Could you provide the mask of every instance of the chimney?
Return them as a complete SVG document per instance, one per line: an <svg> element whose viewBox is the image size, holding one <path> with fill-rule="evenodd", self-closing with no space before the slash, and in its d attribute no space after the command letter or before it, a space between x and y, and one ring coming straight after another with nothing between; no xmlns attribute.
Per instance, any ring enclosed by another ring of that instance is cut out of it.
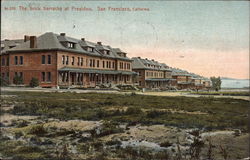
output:
<svg viewBox="0 0 250 160"><path fill-rule="evenodd" d="M150 59L153 61L154 61L154 59Z"/></svg>
<svg viewBox="0 0 250 160"><path fill-rule="evenodd" d="M85 38L81 38L82 41L85 41Z"/></svg>
<svg viewBox="0 0 250 160"><path fill-rule="evenodd" d="M37 48L37 37L35 36L30 36L30 48Z"/></svg>
<svg viewBox="0 0 250 160"><path fill-rule="evenodd" d="M98 45L102 45L102 43L101 42L97 42Z"/></svg>
<svg viewBox="0 0 250 160"><path fill-rule="evenodd" d="M60 33L60 36L66 36L66 33Z"/></svg>
<svg viewBox="0 0 250 160"><path fill-rule="evenodd" d="M141 57L137 57L140 59L141 59Z"/></svg>
<svg viewBox="0 0 250 160"><path fill-rule="evenodd" d="M24 35L24 42L29 41L30 40L30 36L26 35Z"/></svg>

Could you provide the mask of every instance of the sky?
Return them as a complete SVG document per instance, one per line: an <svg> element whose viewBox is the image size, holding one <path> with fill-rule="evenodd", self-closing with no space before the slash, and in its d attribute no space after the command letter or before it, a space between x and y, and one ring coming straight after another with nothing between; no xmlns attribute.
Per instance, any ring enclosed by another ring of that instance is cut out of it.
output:
<svg viewBox="0 0 250 160"><path fill-rule="evenodd" d="M75 38L84 38L87 40L95 42L100 41L104 44L114 47L118 47L127 52L129 57L139 57L157 60L170 66L187 70L207 77L216 76L244 79L249 79L249 1L139 1L39 1L2 1L1 12L2 16L1 25L1 39L19 39L26 35L40 35L46 32L62 33ZM43 7L57 7L62 8L62 11L51 11L43 10ZM132 11L112 11L108 8L130 8ZM85 8L93 9L90 11L77 11L72 8ZM133 11L133 8L146 8L146 11ZM30 10L29 7L36 8L40 7L41 10ZM98 7L107 9L99 12ZM11 6L15 8L15 10L10 10ZM27 10L20 9L27 6Z"/></svg>

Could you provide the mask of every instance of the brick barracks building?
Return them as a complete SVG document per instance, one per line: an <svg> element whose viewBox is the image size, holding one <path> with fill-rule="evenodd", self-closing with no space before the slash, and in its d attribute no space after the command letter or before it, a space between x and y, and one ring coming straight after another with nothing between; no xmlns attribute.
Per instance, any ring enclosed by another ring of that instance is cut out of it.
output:
<svg viewBox="0 0 250 160"><path fill-rule="evenodd" d="M32 78L37 78L41 87L82 87L86 88L90 87L103 86L109 87L117 85L136 85L142 88L170 89L174 87L178 89L207 89L211 87L211 83L210 80L195 74L182 70L170 67L163 63L160 63L154 60L144 59L139 57L135 57L131 59L127 57L127 54L120 49L104 45L100 42L95 43L85 40L85 38L77 39L66 36L66 33L57 34L50 32L48 32L38 37L25 35L24 39L12 40L7 40L1 41L1 80L10 85L14 85L14 77L20 77L23 81L23 85L28 86Z"/></svg>
<svg viewBox="0 0 250 160"><path fill-rule="evenodd" d="M133 70L137 73L138 77L136 83L137 83L139 87L143 88L158 89L174 89L172 88L181 89L209 89L211 84L210 80L195 74L179 69L173 68L168 66L164 63L160 63L154 60L144 59L140 57L133 57L132 60L133 60L132 65Z"/></svg>
<svg viewBox="0 0 250 160"><path fill-rule="evenodd" d="M133 59L132 57L133 63L132 62L133 70L134 71L138 73L138 77L137 81L139 86L142 88L164 88L172 86L174 83L173 84L172 74L171 76L172 71L170 69L166 64L162 63L160 63L154 60L144 59L140 57L134 57Z"/></svg>
<svg viewBox="0 0 250 160"><path fill-rule="evenodd" d="M132 71L132 60L127 57L126 53L119 49L104 45L100 42L95 43L87 41L83 38L81 40L68 37L65 33L61 33L60 35L49 32L38 37L34 36L24 36L24 40L6 40L1 43L1 77L11 85L15 76L19 76L22 77L24 85L28 85L33 77L38 79L41 87L75 86L88 87L94 87L98 85L132 84L132 80L136 73Z"/></svg>

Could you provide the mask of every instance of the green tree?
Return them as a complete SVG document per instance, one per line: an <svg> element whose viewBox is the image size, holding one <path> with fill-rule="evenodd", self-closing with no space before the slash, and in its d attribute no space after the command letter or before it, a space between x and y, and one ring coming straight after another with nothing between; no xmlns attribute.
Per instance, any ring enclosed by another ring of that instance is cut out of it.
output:
<svg viewBox="0 0 250 160"><path fill-rule="evenodd" d="M31 81L30 82L30 87L35 87L39 86L39 80L36 78L32 77Z"/></svg>
<svg viewBox="0 0 250 160"><path fill-rule="evenodd" d="M23 84L23 78L20 76L15 76L13 79L13 83L17 85Z"/></svg>
<svg viewBox="0 0 250 160"><path fill-rule="evenodd" d="M222 84L221 79L220 77L210 77L210 79L212 82L212 88L217 91L219 91L221 88L221 82Z"/></svg>

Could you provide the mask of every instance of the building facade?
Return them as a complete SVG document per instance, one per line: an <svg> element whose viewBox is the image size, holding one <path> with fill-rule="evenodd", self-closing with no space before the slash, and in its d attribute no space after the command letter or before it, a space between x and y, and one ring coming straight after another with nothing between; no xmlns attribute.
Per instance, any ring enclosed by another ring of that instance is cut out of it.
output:
<svg viewBox="0 0 250 160"><path fill-rule="evenodd" d="M132 60L133 60L132 65L132 70L138 74L138 77L136 81L137 85L142 88L147 88L154 89L152 88L165 89L170 87L173 85L172 72L166 64L162 63L160 63L154 60L144 59L140 57L133 57Z"/></svg>
<svg viewBox="0 0 250 160"><path fill-rule="evenodd" d="M23 44L21 43L12 48L7 49L1 53L1 73L3 78L11 84L14 84L14 77L21 77L24 85L29 85L32 78L37 78L40 86L45 87L69 86L90 87L95 87L98 85L105 85L109 86L123 84L133 84L133 78L136 74L132 70L132 60L126 56L128 55L118 48L114 48L104 45L100 42L95 43L87 41L83 38L79 39L68 37L65 33L57 34L49 32L38 37L34 36L24 36Z"/></svg>

